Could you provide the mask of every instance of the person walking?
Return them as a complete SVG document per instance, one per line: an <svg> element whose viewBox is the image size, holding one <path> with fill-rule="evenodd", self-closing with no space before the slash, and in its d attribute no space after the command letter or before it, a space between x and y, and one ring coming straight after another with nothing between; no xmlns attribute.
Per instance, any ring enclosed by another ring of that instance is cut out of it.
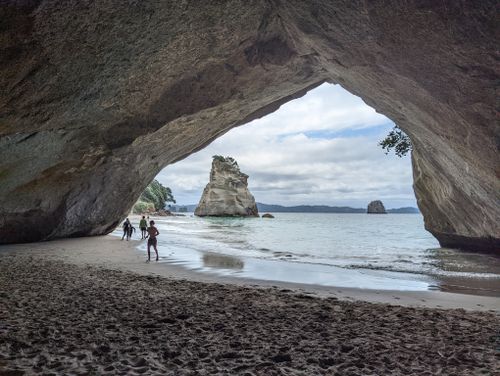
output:
<svg viewBox="0 0 500 376"><path fill-rule="evenodd" d="M133 231L134 232L136 232L136 229L130 222L127 235L127 241L129 241L131 239Z"/></svg>
<svg viewBox="0 0 500 376"><path fill-rule="evenodd" d="M121 240L125 240L124 239L127 235L127 240L129 240L128 234L131 226L131 224L128 218L126 218L126 219L122 226L123 230L123 235Z"/></svg>
<svg viewBox="0 0 500 376"><path fill-rule="evenodd" d="M146 239L147 233L147 222L145 216L142 216L142 218L139 225L141 232L141 240L144 239Z"/></svg>
<svg viewBox="0 0 500 376"><path fill-rule="evenodd" d="M147 262L150 262L150 249L152 245L154 249L156 254L156 262L157 260L158 262L159 258L157 247L157 236L160 234L158 230L155 226L154 227L155 223L152 219L150 222L150 227L146 228L148 233L147 237L149 237L147 244L148 259Z"/></svg>

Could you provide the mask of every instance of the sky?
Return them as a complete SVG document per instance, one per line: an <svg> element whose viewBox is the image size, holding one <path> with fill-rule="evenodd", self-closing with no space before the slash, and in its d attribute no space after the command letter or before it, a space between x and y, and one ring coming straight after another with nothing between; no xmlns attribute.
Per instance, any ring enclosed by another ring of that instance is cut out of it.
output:
<svg viewBox="0 0 500 376"><path fill-rule="evenodd" d="M157 177L161 183L171 188L178 204L197 204L208 181L213 155L231 156L236 159L242 172L248 175L249 190L258 202L288 206L301 205L318 205L366 207L370 201L380 199L387 208L417 206L412 186L412 176L410 156L399 158L392 153L387 156L378 144L394 126L393 122L338 85L323 84L300 98L287 103L273 113L244 125L233 129L197 153L162 170Z"/></svg>

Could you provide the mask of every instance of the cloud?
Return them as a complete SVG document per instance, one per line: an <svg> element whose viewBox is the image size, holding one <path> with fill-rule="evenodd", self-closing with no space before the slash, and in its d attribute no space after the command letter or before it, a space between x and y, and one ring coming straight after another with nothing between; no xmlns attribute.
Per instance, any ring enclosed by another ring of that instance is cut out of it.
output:
<svg viewBox="0 0 500 376"><path fill-rule="evenodd" d="M400 158L393 155L386 155L377 144L394 125L391 121L368 106L359 98L349 93L337 85L324 84L297 100L287 103L274 113L232 130L201 151L163 170L157 177L161 182L171 187L178 202L184 204L197 203L208 180L212 156L218 154L235 157L243 172L249 175L249 188L259 202L287 205L314 204L365 206L373 199L382 199L387 207L415 206L410 157Z"/></svg>

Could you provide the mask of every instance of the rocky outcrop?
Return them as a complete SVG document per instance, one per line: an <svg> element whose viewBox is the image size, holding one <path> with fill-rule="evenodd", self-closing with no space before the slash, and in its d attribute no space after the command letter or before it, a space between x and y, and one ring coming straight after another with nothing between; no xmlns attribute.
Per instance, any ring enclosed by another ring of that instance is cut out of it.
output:
<svg viewBox="0 0 500 376"><path fill-rule="evenodd" d="M387 214L384 206L381 200L376 200L374 201L373 201L368 204L367 211L368 214Z"/></svg>
<svg viewBox="0 0 500 376"><path fill-rule="evenodd" d="M427 227L443 245L478 250L500 250L498 143L496 95L499 67L495 0L452 2L376 2L367 0L326 2L316 0L195 2L173 1L63 1L36 0L1 2L0 55L0 243L22 242L107 233L126 215L145 187L162 168L195 152L228 130L262 116L324 82L338 83L396 122L412 138L415 193Z"/></svg>
<svg viewBox="0 0 500 376"><path fill-rule="evenodd" d="M261 217L263 218L267 218L271 219L275 218L272 214L268 213L263 214Z"/></svg>
<svg viewBox="0 0 500 376"><path fill-rule="evenodd" d="M248 175L241 172L237 163L233 158L228 157L214 156L210 176L210 180L203 192L202 196L194 214L198 216L259 216L257 206L254 198L248 189Z"/></svg>

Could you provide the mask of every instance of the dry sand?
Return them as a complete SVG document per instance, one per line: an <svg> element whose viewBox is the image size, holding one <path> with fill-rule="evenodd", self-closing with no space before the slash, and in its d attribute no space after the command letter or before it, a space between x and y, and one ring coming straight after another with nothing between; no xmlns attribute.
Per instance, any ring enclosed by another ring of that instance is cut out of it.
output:
<svg viewBox="0 0 500 376"><path fill-rule="evenodd" d="M336 289L258 281L236 280L193 273L170 265L145 264L143 254L134 250L135 242L127 242L109 236L96 238L75 239L33 244L0 247L0 375L43 374L68 374L99 375L103 374L222 375L492 375L500 371L498 330L500 326L498 298L432 292L418 293L378 292L349 289ZM395 305L346 300L346 295L353 299L390 302ZM468 309L435 309L439 305L446 307L464 307ZM248 282L259 287L248 287Z"/></svg>

